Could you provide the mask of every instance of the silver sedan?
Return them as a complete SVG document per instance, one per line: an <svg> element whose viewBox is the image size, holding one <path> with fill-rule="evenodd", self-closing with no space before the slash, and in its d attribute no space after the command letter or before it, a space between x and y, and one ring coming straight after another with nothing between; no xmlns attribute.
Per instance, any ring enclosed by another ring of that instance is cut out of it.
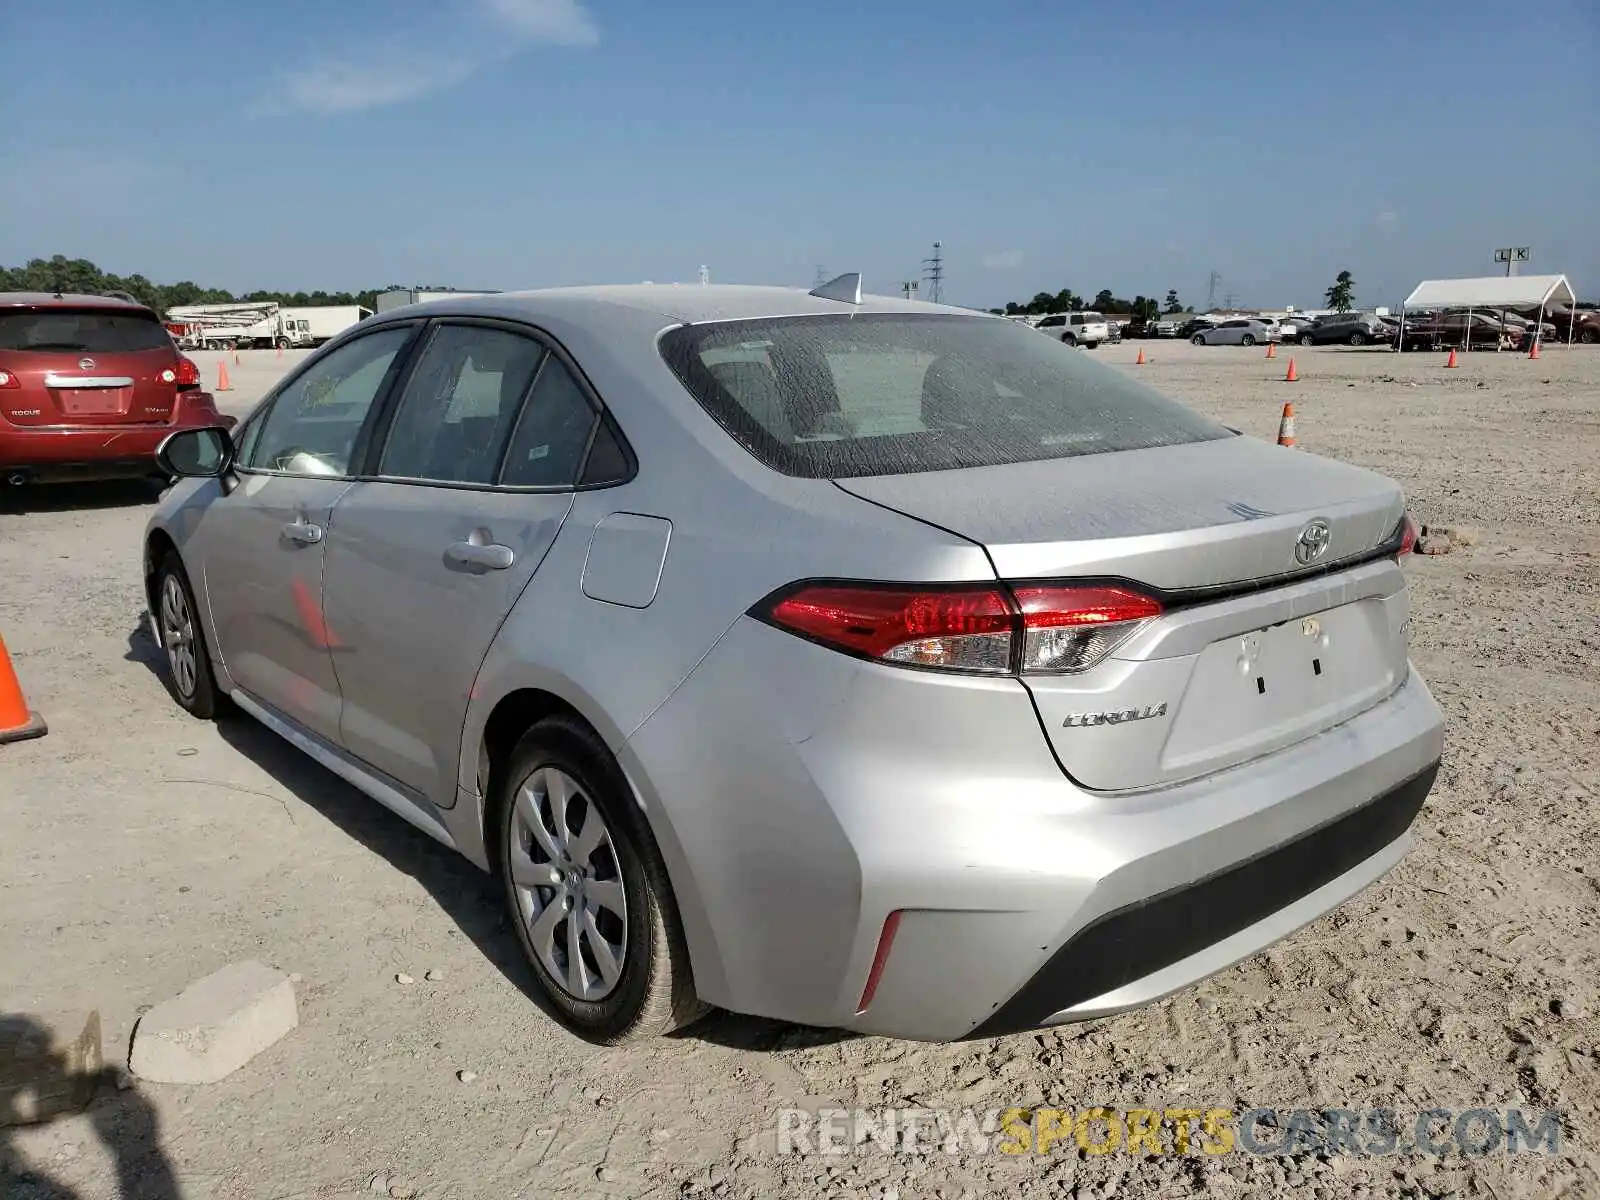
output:
<svg viewBox="0 0 1600 1200"><path fill-rule="evenodd" d="M177 703L199 719L241 712L498 879L507 915L549 1009L581 1036L607 1043L666 1032L711 1007L930 1041L994 1035L1115 1013L1150 1002L1253 955L1383 877L1402 857L1441 756L1441 713L1407 659L1405 561L1415 533L1398 486L1382 475L1241 436L1116 371L1003 318L861 294L849 276L813 292L714 286L585 288L438 300L370 317L299 364L238 428L176 433L161 450L174 484L148 524L143 549L148 602Z"/></svg>
<svg viewBox="0 0 1600 1200"><path fill-rule="evenodd" d="M1190 339L1194 345L1229 345L1252 346L1260 343L1279 342L1282 336L1276 325L1253 319L1236 319L1222 322L1207 329L1196 332Z"/></svg>

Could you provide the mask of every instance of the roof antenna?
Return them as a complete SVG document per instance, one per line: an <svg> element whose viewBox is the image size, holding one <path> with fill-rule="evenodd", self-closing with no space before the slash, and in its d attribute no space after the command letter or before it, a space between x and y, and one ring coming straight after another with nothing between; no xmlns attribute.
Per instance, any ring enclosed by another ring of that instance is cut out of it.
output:
<svg viewBox="0 0 1600 1200"><path fill-rule="evenodd" d="M856 305L861 304L861 274L857 272L850 272L841 275L811 290L808 295L820 298Z"/></svg>

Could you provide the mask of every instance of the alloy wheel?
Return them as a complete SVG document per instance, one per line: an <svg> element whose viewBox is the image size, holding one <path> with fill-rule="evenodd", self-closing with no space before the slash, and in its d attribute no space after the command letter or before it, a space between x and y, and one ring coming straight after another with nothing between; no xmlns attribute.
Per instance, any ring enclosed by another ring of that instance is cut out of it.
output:
<svg viewBox="0 0 1600 1200"><path fill-rule="evenodd" d="M543 767L530 774L516 791L510 828L509 863L516 904L534 953L550 977L571 997L589 1003L610 995L621 977L626 955L628 908L615 842L599 808L573 777L555 767Z"/></svg>
<svg viewBox="0 0 1600 1200"><path fill-rule="evenodd" d="M181 695L191 699L195 694L198 670L195 633L192 615L185 592L177 575L168 573L163 582L160 608L161 614L162 640L174 681Z"/></svg>

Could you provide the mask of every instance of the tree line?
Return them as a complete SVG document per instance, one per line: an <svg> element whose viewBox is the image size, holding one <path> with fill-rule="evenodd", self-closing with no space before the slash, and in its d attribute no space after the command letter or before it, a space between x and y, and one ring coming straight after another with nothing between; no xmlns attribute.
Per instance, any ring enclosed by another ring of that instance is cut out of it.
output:
<svg viewBox="0 0 1600 1200"><path fill-rule="evenodd" d="M0 266L0 292L15 291L100 295L122 293L164 315L171 307L195 304L271 301L293 306L358 305L375 310L375 298L379 293L408 285L398 285L357 292L340 291L284 292L258 290L239 295L225 289L208 287L187 280L169 284L154 283L141 274L122 276L104 272L89 260L56 255L49 259L34 258L21 267Z"/></svg>
<svg viewBox="0 0 1600 1200"><path fill-rule="evenodd" d="M1100 290L1089 302L1068 288L1064 288L1057 293L1040 292L1027 302L1010 301L1002 308L990 309L993 313L1010 316L1030 316L1079 311L1091 311L1116 314L1130 313L1145 320L1152 320L1162 313L1175 314L1187 312L1175 289L1169 289L1164 301L1138 294L1133 300L1117 297L1109 288Z"/></svg>

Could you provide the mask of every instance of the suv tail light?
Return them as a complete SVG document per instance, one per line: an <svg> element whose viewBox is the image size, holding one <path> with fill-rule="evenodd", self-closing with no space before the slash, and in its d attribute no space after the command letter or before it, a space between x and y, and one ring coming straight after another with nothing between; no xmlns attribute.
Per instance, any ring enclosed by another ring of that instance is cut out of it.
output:
<svg viewBox="0 0 1600 1200"><path fill-rule="evenodd" d="M19 378L13 373L5 370L0 370L0 390L5 390L20 389L21 386Z"/></svg>
<svg viewBox="0 0 1600 1200"><path fill-rule="evenodd" d="M176 371L176 386L179 391L190 390L200 388L201 378L198 366L195 362L186 356L180 355Z"/></svg>
<svg viewBox="0 0 1600 1200"><path fill-rule="evenodd" d="M1041 584L893 585L870 583L820 583L794 585L752 609L750 614L777 627L853 656L904 666L982 674L1079 673L1099 664L1144 621L1159 615L1163 606L1154 598L1118 586Z"/></svg>
<svg viewBox="0 0 1600 1200"><path fill-rule="evenodd" d="M1412 553L1419 535L1419 527L1411 513L1407 511L1402 517L1400 523L1387 541L1393 542L1398 537L1398 544L1395 552L1397 557L1403 557Z"/></svg>

